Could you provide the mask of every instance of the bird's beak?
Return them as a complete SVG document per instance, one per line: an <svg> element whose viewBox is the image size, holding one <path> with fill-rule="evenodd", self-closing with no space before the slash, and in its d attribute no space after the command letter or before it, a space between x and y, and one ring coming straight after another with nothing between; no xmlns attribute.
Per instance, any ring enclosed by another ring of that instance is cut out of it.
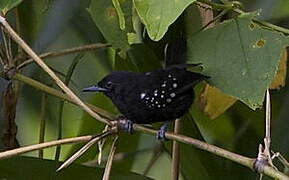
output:
<svg viewBox="0 0 289 180"><path fill-rule="evenodd" d="M86 92L106 92L107 90L107 89L96 86L93 86L85 88L81 91Z"/></svg>

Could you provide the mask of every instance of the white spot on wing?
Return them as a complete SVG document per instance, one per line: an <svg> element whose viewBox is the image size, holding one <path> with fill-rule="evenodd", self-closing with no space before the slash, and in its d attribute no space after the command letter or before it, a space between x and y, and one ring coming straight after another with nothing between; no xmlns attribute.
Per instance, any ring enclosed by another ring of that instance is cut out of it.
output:
<svg viewBox="0 0 289 180"><path fill-rule="evenodd" d="M176 94L175 93L171 93L170 96L171 98L172 96L172 98L176 96Z"/></svg>
<svg viewBox="0 0 289 180"><path fill-rule="evenodd" d="M177 83L173 83L173 87L176 88L177 88Z"/></svg>
<svg viewBox="0 0 289 180"><path fill-rule="evenodd" d="M140 97L141 97L142 100L146 95L146 93L141 93Z"/></svg>

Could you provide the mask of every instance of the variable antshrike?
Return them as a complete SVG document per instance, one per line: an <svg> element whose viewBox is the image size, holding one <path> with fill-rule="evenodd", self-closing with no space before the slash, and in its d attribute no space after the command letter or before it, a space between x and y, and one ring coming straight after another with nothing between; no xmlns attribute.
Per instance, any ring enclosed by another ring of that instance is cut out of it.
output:
<svg viewBox="0 0 289 180"><path fill-rule="evenodd" d="M175 65L163 69L145 73L141 73L121 71L113 72L105 77L95 86L93 86L83 89L83 91L90 92L98 91L103 93L110 98L115 105L122 114L133 123L144 124L174 120L184 115L191 105L193 101L194 97L193 87L199 82L209 77L198 73L188 71L187 68L196 65Z"/></svg>

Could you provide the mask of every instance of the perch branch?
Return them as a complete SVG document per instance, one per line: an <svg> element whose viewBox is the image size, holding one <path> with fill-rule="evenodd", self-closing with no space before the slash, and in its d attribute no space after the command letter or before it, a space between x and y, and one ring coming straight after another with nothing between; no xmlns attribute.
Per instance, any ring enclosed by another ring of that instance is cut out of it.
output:
<svg viewBox="0 0 289 180"><path fill-rule="evenodd" d="M168 139L177 141L181 143L193 145L195 147L207 151L216 155L230 160L247 167L253 170L253 164L255 159L249 158L226 150L213 145L208 144L199 140L182 135L178 135L173 133L166 133L165 136ZM22 154L28 152L55 146L60 144L64 144L80 142L86 142L96 137L94 136L81 136L83 137L78 137L65 139L39 144L18 148L13 150L7 151L0 153L0 159L8 158L14 156ZM288 176L270 166L266 165L263 169L262 173L268 176L278 179L285 180L289 180ZM157 131L134 123L134 130L147 134L156 135Z"/></svg>
<svg viewBox="0 0 289 180"><path fill-rule="evenodd" d="M247 167L251 169L253 169L253 164L255 160L256 159L249 158L226 150L213 145L208 144L196 139L181 135L177 135L173 133L167 133L166 132L165 137L170 140L174 140L185 144L189 144L192 145L197 148L200 149L207 151L211 153L230 160L237 163ZM268 176L278 179L285 180L289 180L289 177L277 170L270 166L266 165L263 169L262 173ZM134 130L137 131L147 134L151 134L156 135L158 131L136 124L134 124Z"/></svg>

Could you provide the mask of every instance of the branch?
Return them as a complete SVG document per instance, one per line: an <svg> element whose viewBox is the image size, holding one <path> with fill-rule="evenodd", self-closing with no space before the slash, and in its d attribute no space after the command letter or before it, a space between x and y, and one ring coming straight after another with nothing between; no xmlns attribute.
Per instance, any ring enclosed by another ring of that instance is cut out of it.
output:
<svg viewBox="0 0 289 180"><path fill-rule="evenodd" d="M39 57L43 59L46 58L62 56L76 53L80 52L91 51L96 49L110 47L110 45L109 44L95 43L97 44L92 44L76 47L71 48L58 51L53 52L49 52L39 55ZM33 59L29 59L25 61L18 66L17 69L20 69L34 62Z"/></svg>
<svg viewBox="0 0 289 180"><path fill-rule="evenodd" d="M199 140L182 135L178 135L173 133L166 133L165 136L168 139L180 142L186 144L188 144L192 145L197 148L200 149L207 151L211 153L230 160L247 167L251 169L253 169L253 164L255 160L256 159L249 158L226 150L213 145L208 144ZM268 166L264 166L262 173L268 176L278 179L285 180L289 180L289 177L277 170L276 171L273 167L266 165ZM136 124L134 124L134 130L137 131L147 134L157 135L157 131L152 129L147 128L143 126Z"/></svg>
<svg viewBox="0 0 289 180"><path fill-rule="evenodd" d="M57 172L68 166L72 163L79 157L84 153L93 145L97 142L101 140L109 135L110 135L114 132L115 128L114 130L109 130L105 131L91 139L90 141L79 150L70 157L56 170Z"/></svg>
<svg viewBox="0 0 289 180"><path fill-rule="evenodd" d="M109 180L112 167L112 164L114 157L116 149L116 146L115 146L117 139L118 141L118 136L116 136L113 141L109 155L106 165L104 173L102 180Z"/></svg>
<svg viewBox="0 0 289 180"><path fill-rule="evenodd" d="M289 29L284 28L270 23L256 19L254 19L256 18L252 19L252 21L258 24L269 28L274 30L288 35L289 33ZM245 12L239 9L234 9L234 11L241 14L245 13Z"/></svg>
<svg viewBox="0 0 289 180"><path fill-rule="evenodd" d="M85 111L90 115L101 122L111 125L112 124L108 121L104 119L93 111L87 106L70 90L57 76L38 56L37 55L18 35L12 28L5 19L1 15L0 18L0 22L7 31L8 33L16 43L20 45L23 50L42 68L55 82L71 99Z"/></svg>
<svg viewBox="0 0 289 180"><path fill-rule="evenodd" d="M173 133L166 133L165 136L168 139L180 142L185 144L189 144L195 147L225 158L252 169L253 169L253 163L255 159L250 158L239 155L213 145L211 145L196 139L182 135L178 135ZM0 153L0 159L8 158L14 156L22 154L28 152L46 148L54 146L61 144L65 144L81 142L86 142L96 137L97 136L88 135L90 136L84 136L53 141L45 143L27 146L4 152ZM285 180L289 180L289 177L282 173L267 165L263 169L263 173L268 176L278 179ZM157 131L134 123L134 130L147 134L156 135Z"/></svg>
<svg viewBox="0 0 289 180"><path fill-rule="evenodd" d="M198 4L203 3L204 3L211 6L215 10L226 10L230 9L237 13L242 14L247 13L239 9L242 5L237 1L231 1L227 3L223 4L215 3L211 2L208 0L199 0L195 2ZM285 34L289 34L289 29L284 28L270 23L253 18L252 21L260 25L267 27L271 29Z"/></svg>
<svg viewBox="0 0 289 180"><path fill-rule="evenodd" d="M69 144L73 143L86 142L94 138L96 136L92 135L87 135L89 136L83 136L70 138L58 140L47 142L39 144L32 145L26 146L19 148L7 151L1 152L0 155L0 159L4 159L8 158L25 153L33 151L47 148L62 144Z"/></svg>

